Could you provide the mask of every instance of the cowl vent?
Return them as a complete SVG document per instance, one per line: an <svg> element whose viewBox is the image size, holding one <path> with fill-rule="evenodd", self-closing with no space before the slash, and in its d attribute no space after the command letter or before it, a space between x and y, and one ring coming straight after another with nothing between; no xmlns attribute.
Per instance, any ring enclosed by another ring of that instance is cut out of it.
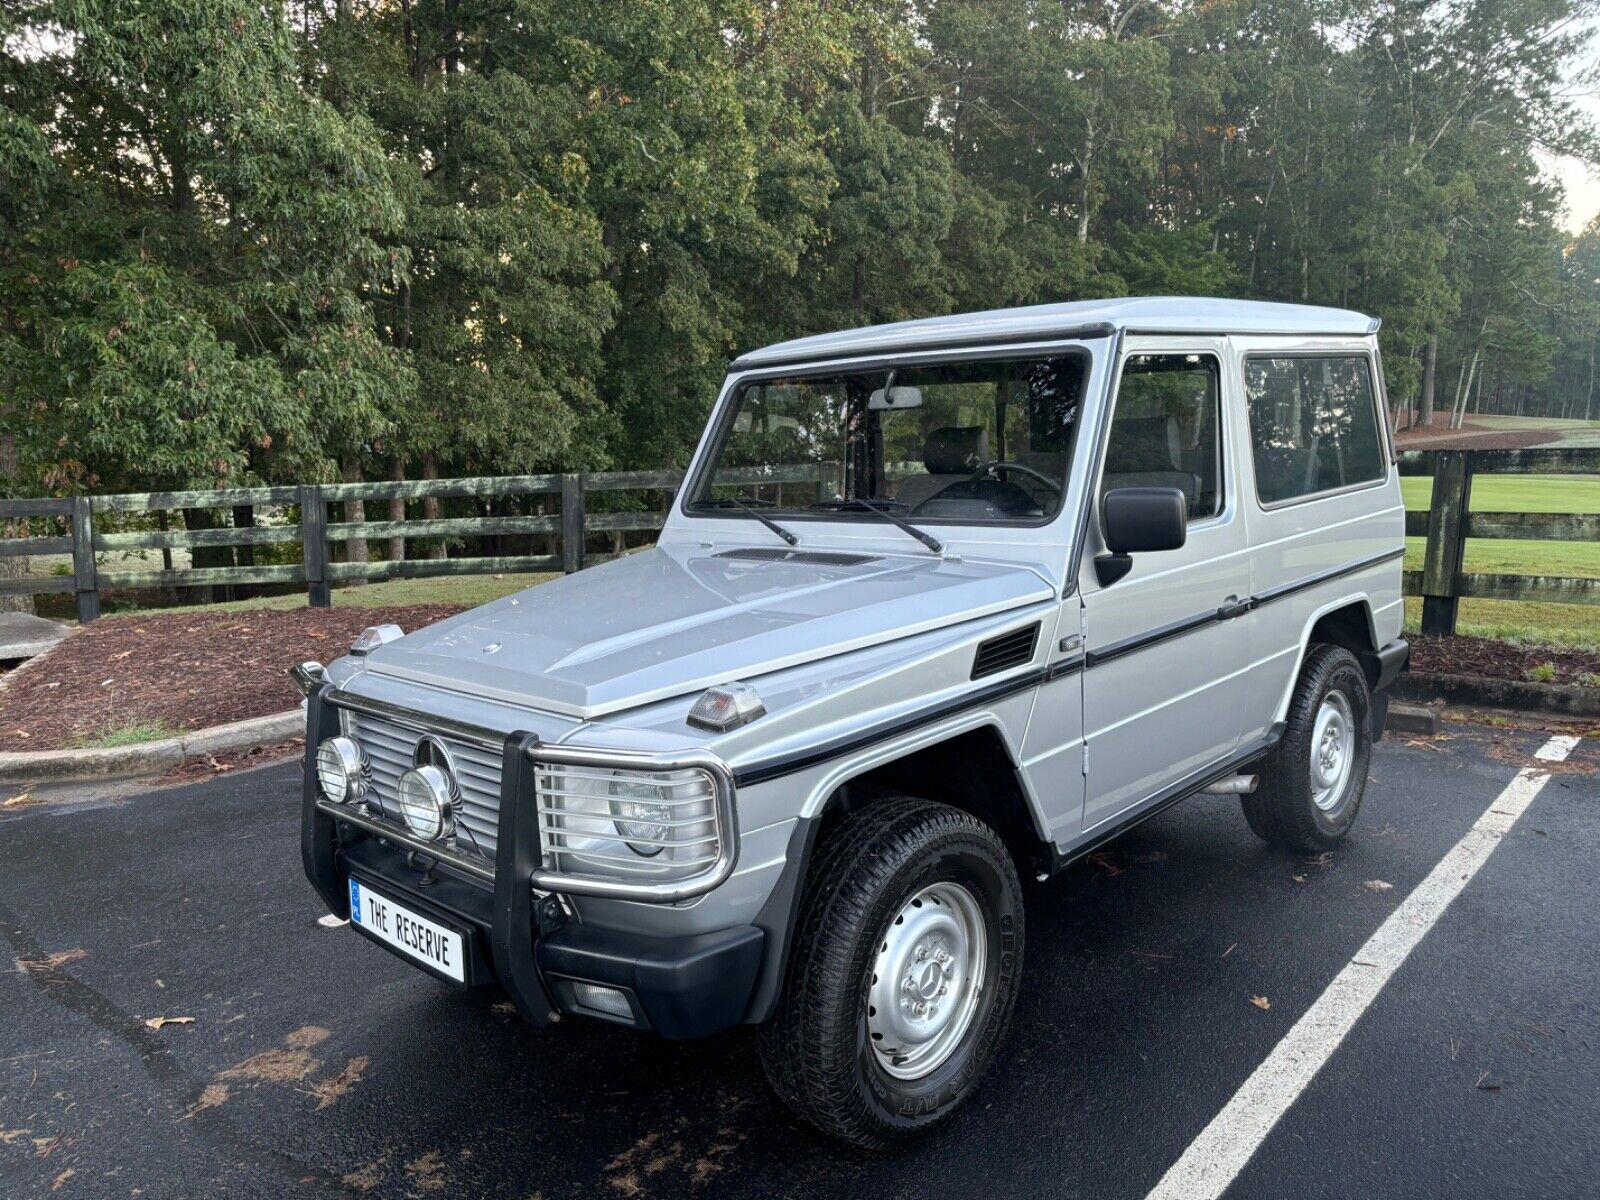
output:
<svg viewBox="0 0 1600 1200"><path fill-rule="evenodd" d="M788 550L776 547L758 548L735 549L719 552L714 557L746 560L800 563L811 565L838 566L858 565L877 561L878 556L843 552Z"/></svg>
<svg viewBox="0 0 1600 1200"><path fill-rule="evenodd" d="M971 676L974 680L1031 662L1040 628L1037 622L1029 626L990 639L979 646L975 657Z"/></svg>

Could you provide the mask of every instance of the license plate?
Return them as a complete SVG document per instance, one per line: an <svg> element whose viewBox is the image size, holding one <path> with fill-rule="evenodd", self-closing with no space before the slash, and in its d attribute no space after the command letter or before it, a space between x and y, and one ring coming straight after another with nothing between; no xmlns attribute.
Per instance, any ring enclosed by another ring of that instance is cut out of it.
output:
<svg viewBox="0 0 1600 1200"><path fill-rule="evenodd" d="M401 954L411 958L458 982L465 982L465 947L462 935L427 918L394 901L376 893L352 877L349 882L351 922Z"/></svg>

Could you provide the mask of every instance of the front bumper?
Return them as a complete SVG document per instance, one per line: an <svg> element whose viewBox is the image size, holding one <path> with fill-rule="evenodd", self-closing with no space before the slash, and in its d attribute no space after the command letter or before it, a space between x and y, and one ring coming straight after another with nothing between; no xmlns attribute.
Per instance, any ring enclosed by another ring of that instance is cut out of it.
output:
<svg viewBox="0 0 1600 1200"><path fill-rule="evenodd" d="M596 1017L678 1039L704 1036L740 1023L755 989L767 935L752 925L679 938L651 936L583 925L552 896L537 894L532 883L542 863L533 806L507 802L507 797L532 794L529 735L508 737L502 762L502 789L493 888L443 870L425 872L412 865L409 852L332 815L318 804L314 753L322 740L339 732L338 712L324 700L332 685L322 684L310 691L302 804L302 860L308 879L334 914L348 919L350 874L427 916L468 933L467 986L499 983L524 1019L542 1027L563 1012ZM597 1010L582 1003L577 983L592 983L619 990L629 999L630 1017Z"/></svg>

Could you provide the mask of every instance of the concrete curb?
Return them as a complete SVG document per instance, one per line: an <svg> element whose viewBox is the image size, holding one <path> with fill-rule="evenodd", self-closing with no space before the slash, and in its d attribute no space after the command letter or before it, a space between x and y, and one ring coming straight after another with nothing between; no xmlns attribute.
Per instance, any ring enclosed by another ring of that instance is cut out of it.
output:
<svg viewBox="0 0 1600 1200"><path fill-rule="evenodd" d="M180 736L122 747L31 752L0 753L0 783L17 784L79 779L96 779L155 774L171 769L193 756L239 751L281 742L303 734L306 720L303 710L295 709L282 713L216 726Z"/></svg>
<svg viewBox="0 0 1600 1200"><path fill-rule="evenodd" d="M1437 700L1452 704L1519 710L1582 717L1600 716L1600 690L1574 686L1459 675L1413 672L1401 674L1392 687L1395 698L1424 704Z"/></svg>
<svg viewBox="0 0 1600 1200"><path fill-rule="evenodd" d="M1440 714L1438 708L1432 706L1397 703L1389 706L1385 727L1388 731L1423 734L1429 736L1437 735L1440 727Z"/></svg>

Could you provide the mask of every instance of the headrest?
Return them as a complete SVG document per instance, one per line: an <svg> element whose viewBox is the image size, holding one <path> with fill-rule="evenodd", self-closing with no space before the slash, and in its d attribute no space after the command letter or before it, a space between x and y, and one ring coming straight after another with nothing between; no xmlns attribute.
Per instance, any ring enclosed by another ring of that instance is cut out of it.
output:
<svg viewBox="0 0 1600 1200"><path fill-rule="evenodd" d="M967 427L945 427L934 430L926 440L924 451L924 464L929 474L970 474L989 461L989 441L987 428L980 426Z"/></svg>
<svg viewBox="0 0 1600 1200"><path fill-rule="evenodd" d="M1176 418L1168 416L1148 418L1129 418L1119 421L1114 420L1107 450L1106 472L1113 473L1146 472L1179 468L1180 442Z"/></svg>

